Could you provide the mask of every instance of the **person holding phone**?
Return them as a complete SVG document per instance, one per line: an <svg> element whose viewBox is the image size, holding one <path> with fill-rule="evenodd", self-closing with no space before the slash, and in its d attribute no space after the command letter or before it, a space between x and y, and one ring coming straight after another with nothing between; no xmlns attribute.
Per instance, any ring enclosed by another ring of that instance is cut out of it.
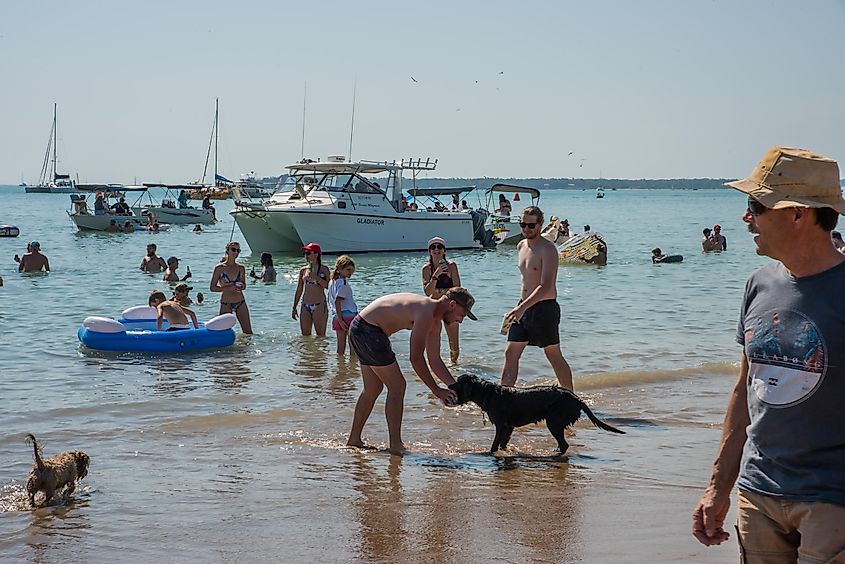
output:
<svg viewBox="0 0 845 564"><path fill-rule="evenodd" d="M440 237L433 237L428 243L429 259L422 268L422 279L424 294L434 299L439 299L451 288L461 286L460 275L456 263L446 258L446 241ZM449 343L451 361L453 365L457 364L459 356L459 323L444 323Z"/></svg>

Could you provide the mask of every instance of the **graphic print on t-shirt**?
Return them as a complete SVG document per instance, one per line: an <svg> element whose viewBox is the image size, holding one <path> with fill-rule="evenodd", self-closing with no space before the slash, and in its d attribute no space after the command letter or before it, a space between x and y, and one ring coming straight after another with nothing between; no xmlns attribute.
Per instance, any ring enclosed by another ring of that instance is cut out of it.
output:
<svg viewBox="0 0 845 564"><path fill-rule="evenodd" d="M745 333L746 350L749 363L750 387L760 401L771 406L787 407L800 402L811 396L824 377L827 356L821 336L815 324L800 312L786 309L774 309L759 315L751 328L747 327Z"/></svg>

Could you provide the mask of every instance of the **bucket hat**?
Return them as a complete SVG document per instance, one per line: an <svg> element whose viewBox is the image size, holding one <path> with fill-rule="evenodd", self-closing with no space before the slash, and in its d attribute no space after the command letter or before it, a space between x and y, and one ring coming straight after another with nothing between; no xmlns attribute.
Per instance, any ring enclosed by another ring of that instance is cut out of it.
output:
<svg viewBox="0 0 845 564"><path fill-rule="evenodd" d="M725 184L749 195L770 209L779 209L791 207L832 208L841 214L845 214L845 200L842 195L838 165L836 161L805 149L775 146L769 150L747 178Z"/></svg>

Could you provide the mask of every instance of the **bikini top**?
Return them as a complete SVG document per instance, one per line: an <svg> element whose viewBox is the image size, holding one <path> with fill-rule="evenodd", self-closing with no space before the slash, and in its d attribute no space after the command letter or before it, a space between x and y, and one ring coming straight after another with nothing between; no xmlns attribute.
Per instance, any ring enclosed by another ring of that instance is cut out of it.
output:
<svg viewBox="0 0 845 564"><path fill-rule="evenodd" d="M231 280L227 273L225 271L221 271L220 279L225 279L226 282L232 283L236 283L241 281L241 272L239 267L238 269L238 273L235 279L236 280Z"/></svg>
<svg viewBox="0 0 845 564"><path fill-rule="evenodd" d="M301 277L304 284L309 285L317 285L317 282L309 279L307 276L307 272L305 271L304 270ZM321 272L319 275L320 278L325 280L325 274Z"/></svg>
<svg viewBox="0 0 845 564"><path fill-rule="evenodd" d="M448 289L454 287L455 285L453 280L449 274L444 273L437 278L435 286L436 289Z"/></svg>

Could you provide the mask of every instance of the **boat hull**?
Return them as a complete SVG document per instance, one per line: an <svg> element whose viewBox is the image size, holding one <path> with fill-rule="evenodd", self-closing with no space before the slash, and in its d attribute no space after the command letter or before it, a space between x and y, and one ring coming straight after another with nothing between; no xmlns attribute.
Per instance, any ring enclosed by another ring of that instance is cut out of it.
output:
<svg viewBox="0 0 845 564"><path fill-rule="evenodd" d="M323 253L425 251L430 238L436 236L443 237L451 249L476 248L480 245L473 239L472 218L466 213L450 213L409 212L392 216L386 215L309 210L277 210L267 211L237 209L231 212L253 252L299 252L304 244L315 242L321 245Z"/></svg>
<svg viewBox="0 0 845 564"><path fill-rule="evenodd" d="M117 224L122 227L126 221L130 221L136 229L146 230L146 219L137 216L117 215L68 214L70 218L77 226L80 230L97 231L107 231L109 225L111 220L116 220Z"/></svg>
<svg viewBox="0 0 845 564"><path fill-rule="evenodd" d="M167 224L182 225L209 224L213 223L213 216L211 210L199 208L178 208L147 206L142 207L133 207L132 210L135 215L143 217L146 212L152 212L159 223Z"/></svg>

